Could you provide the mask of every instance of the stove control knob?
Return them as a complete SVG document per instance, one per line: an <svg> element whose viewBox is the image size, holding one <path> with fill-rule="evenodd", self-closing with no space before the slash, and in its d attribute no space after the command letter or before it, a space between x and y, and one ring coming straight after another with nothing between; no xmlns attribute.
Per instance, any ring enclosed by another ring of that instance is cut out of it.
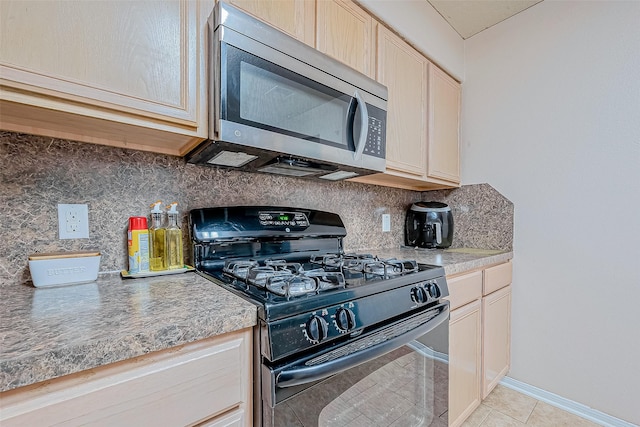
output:
<svg viewBox="0 0 640 427"><path fill-rule="evenodd" d="M314 315L306 324L306 333L308 338L312 341L317 343L321 341L327 337L328 331L328 325L324 318Z"/></svg>
<svg viewBox="0 0 640 427"><path fill-rule="evenodd" d="M336 325L340 331L346 332L354 328L356 324L356 320L354 312L350 309L341 307L342 308L338 308L335 314Z"/></svg>
<svg viewBox="0 0 640 427"><path fill-rule="evenodd" d="M431 298L435 299L439 299L441 297L441 293L439 287L434 283L429 283L427 286L428 292Z"/></svg>
<svg viewBox="0 0 640 427"><path fill-rule="evenodd" d="M421 286L417 286L411 289L411 297L413 301L419 304L421 304L427 302L429 298L429 296L426 290Z"/></svg>

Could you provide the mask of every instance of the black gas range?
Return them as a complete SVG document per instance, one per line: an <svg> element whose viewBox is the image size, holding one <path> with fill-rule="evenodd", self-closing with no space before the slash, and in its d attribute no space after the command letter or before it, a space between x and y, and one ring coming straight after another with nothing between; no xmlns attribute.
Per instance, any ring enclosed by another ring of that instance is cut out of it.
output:
<svg viewBox="0 0 640 427"><path fill-rule="evenodd" d="M198 209L190 211L190 229L196 270L202 275L255 304L258 308L256 355L260 363L254 375L260 378L261 399L272 409L281 401L290 398L310 384L354 366L358 354L377 349L378 356L392 348L390 343L424 334L428 323L437 318L441 324L448 316L448 302L441 299L449 294L442 267L418 263L410 259L387 259L368 253L348 253L342 248L346 230L341 218L333 213L299 208L264 206L242 206Z"/></svg>

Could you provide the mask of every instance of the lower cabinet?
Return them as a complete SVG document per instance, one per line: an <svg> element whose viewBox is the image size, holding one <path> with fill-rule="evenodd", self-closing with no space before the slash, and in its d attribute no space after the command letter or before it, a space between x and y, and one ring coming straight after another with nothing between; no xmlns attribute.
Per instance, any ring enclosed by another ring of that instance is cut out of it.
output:
<svg viewBox="0 0 640 427"><path fill-rule="evenodd" d="M481 270L447 278L450 296L451 310L449 352L449 426L460 426L488 395L509 370L510 364L511 298L511 261Z"/></svg>
<svg viewBox="0 0 640 427"><path fill-rule="evenodd" d="M482 301L483 333L483 341L484 345L483 360L482 398L486 398L508 371L510 366L510 340L511 324L510 320L511 306L511 286L507 286L484 297Z"/></svg>
<svg viewBox="0 0 640 427"><path fill-rule="evenodd" d="M132 359L9 391L0 394L0 423L3 427L20 426L141 426L146 425L176 427L181 426L248 426L252 425L251 348L251 329L246 329Z"/></svg>
<svg viewBox="0 0 640 427"><path fill-rule="evenodd" d="M449 425L458 426L477 408L481 401L480 391L481 377L481 351L482 347L481 334L482 329L481 300L477 300L451 312L450 329L450 351L449 364L450 368L449 379Z"/></svg>

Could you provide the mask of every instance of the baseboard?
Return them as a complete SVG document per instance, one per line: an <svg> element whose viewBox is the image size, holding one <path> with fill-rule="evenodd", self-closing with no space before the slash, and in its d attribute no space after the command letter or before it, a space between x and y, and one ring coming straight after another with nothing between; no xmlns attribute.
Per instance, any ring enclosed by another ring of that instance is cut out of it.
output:
<svg viewBox="0 0 640 427"><path fill-rule="evenodd" d="M509 377L504 377L500 383L502 385L566 411L606 427L638 427L637 425L630 423L589 407L528 384Z"/></svg>

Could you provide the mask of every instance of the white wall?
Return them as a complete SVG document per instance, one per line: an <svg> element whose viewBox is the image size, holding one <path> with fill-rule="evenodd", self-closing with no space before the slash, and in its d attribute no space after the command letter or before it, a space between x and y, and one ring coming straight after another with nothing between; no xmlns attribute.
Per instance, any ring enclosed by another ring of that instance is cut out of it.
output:
<svg viewBox="0 0 640 427"><path fill-rule="evenodd" d="M464 41L461 37L426 0L358 0L359 4L383 21L411 43L419 50L455 78L461 81L464 79Z"/></svg>
<svg viewBox="0 0 640 427"><path fill-rule="evenodd" d="M464 184L488 182L515 204L513 316L511 377L633 423L640 423L640 1L545 1L465 41L465 79L463 93L461 166Z"/></svg>

